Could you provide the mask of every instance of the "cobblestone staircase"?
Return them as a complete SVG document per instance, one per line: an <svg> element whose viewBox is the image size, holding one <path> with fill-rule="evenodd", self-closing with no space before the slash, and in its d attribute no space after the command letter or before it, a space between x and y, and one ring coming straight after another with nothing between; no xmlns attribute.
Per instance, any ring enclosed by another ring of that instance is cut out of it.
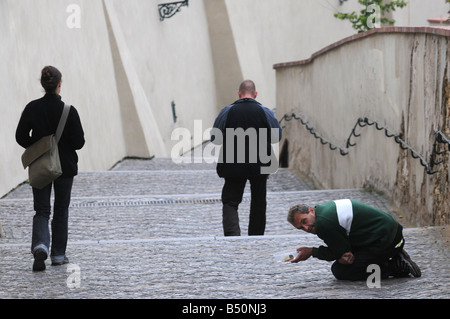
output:
<svg viewBox="0 0 450 319"><path fill-rule="evenodd" d="M31 272L32 257L29 251L33 210L30 186L23 185L0 201L0 216L6 237L0 238L0 298L265 298L449 298L448 250L439 237L439 228L411 228L405 230L406 249L422 268L423 277L416 279L410 278L386 280L379 289L369 289L365 282L349 283L335 280L330 271L330 263L313 259L297 264L281 263L277 255L304 245L318 245L323 244L317 237L294 229L286 220L288 207L300 202L315 204L339 198L351 198L373 205L390 212L389 202L380 194L358 189L336 190L314 190L310 184L288 169L281 169L269 178L266 236L222 237L220 196L223 180L217 177L214 164L174 164L170 159L159 158L150 160L126 159L110 170L101 172L82 172L75 178L70 211L68 257L72 263L58 267L48 266L44 273ZM242 235L247 233L249 202L249 190L248 185L240 211ZM75 284L69 280L75 275L79 276Z"/></svg>

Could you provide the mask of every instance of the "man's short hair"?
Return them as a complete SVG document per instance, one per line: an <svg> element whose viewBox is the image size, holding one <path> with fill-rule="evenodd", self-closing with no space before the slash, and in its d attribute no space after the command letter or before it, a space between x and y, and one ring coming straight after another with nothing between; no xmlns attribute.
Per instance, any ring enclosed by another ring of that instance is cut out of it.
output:
<svg viewBox="0 0 450 319"><path fill-rule="evenodd" d="M294 222L295 215L298 213L303 214L308 214L310 206L306 204L299 204L292 206L289 210L287 220L289 223L293 224Z"/></svg>
<svg viewBox="0 0 450 319"><path fill-rule="evenodd" d="M251 80L245 80L240 84L239 88L239 92L241 92L241 94L249 93L253 95L256 93L256 88L255 83Z"/></svg>

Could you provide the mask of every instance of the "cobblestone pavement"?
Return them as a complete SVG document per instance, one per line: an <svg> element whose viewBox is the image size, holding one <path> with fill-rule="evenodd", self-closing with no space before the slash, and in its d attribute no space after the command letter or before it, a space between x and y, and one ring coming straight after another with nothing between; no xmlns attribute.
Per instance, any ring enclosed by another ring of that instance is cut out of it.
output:
<svg viewBox="0 0 450 319"><path fill-rule="evenodd" d="M82 172L75 179L70 210L68 256L71 263L56 267L47 262L47 269L43 272L31 272L32 258L30 251L31 225L33 210L30 187L24 184L0 201L0 220L3 226L3 236L0 240L0 298L94 298L225 299L356 298L449 298L449 249L441 235L441 227L405 228L406 250L422 269L422 277L383 280L380 288L368 288L366 282L346 282L335 280L330 271L331 263L311 258L305 262L294 264L280 262L280 256L301 246L318 245L322 243L317 237L294 229L286 220L287 210L292 204L303 202L314 204L340 198L351 198L371 204L393 213L388 201L379 194L358 189L336 190L313 190L312 185L287 169L281 169L269 179L266 236L222 237L220 194L223 182L216 174L212 164L173 164L170 159L137 160L128 158L106 172ZM241 228L243 235L247 232L249 202L248 185L240 208Z"/></svg>

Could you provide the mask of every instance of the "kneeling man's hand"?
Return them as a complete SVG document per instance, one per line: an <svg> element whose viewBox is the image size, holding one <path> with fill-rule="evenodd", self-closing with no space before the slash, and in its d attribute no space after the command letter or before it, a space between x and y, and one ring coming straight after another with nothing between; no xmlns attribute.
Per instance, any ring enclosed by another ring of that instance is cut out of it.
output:
<svg viewBox="0 0 450 319"><path fill-rule="evenodd" d="M298 255L290 262L294 263L298 263L297 262L306 260L311 257L312 253L312 248L310 247L301 247L297 249Z"/></svg>
<svg viewBox="0 0 450 319"><path fill-rule="evenodd" d="M352 264L354 261L354 255L350 252L345 252L338 261L339 263L344 264Z"/></svg>

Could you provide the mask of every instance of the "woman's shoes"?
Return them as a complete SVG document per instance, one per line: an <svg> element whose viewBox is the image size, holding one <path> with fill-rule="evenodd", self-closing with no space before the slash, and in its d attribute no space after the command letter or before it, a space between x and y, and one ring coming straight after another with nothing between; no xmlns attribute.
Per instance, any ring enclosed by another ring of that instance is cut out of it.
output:
<svg viewBox="0 0 450 319"><path fill-rule="evenodd" d="M47 259L48 255L47 251L43 248L37 248L34 252L33 254L34 258L33 267L33 271L43 271L46 269L45 260ZM64 256L63 260L59 261L52 260L51 266L57 266L69 263L69 259L65 256Z"/></svg>
<svg viewBox="0 0 450 319"><path fill-rule="evenodd" d="M45 260L46 260L48 255L45 249L41 248L37 248L34 252L34 256L33 271L43 271L46 269Z"/></svg>
<svg viewBox="0 0 450 319"><path fill-rule="evenodd" d="M65 255L63 260L59 262L55 261L54 262L53 260L51 265L53 266L57 266L65 264L68 264L69 262L68 258Z"/></svg>

